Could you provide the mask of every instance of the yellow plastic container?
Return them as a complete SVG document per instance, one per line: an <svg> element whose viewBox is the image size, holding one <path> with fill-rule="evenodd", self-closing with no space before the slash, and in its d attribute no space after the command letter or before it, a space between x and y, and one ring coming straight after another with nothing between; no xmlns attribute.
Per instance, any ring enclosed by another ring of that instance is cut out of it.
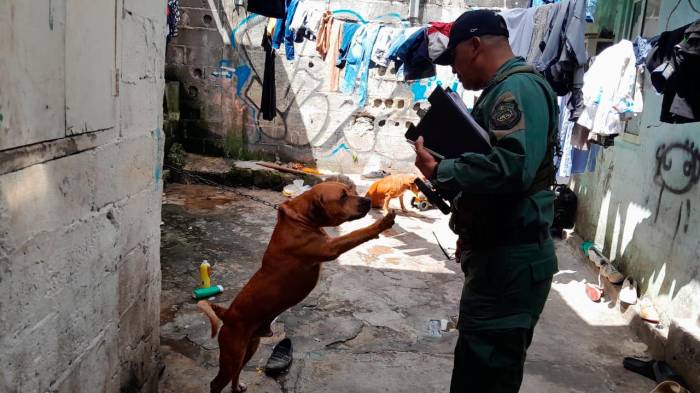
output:
<svg viewBox="0 0 700 393"><path fill-rule="evenodd" d="M200 265L199 269L200 273L201 288L208 288L211 286L210 275L210 265L207 260L204 260Z"/></svg>

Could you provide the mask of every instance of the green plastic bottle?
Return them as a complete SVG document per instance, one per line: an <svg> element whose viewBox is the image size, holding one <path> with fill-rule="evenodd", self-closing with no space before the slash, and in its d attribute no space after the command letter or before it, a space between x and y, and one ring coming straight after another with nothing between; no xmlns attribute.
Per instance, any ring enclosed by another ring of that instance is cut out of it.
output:
<svg viewBox="0 0 700 393"><path fill-rule="evenodd" d="M224 289L222 285L214 285L207 288L198 288L192 291L192 295L194 299L199 300L209 298L217 295L223 292Z"/></svg>

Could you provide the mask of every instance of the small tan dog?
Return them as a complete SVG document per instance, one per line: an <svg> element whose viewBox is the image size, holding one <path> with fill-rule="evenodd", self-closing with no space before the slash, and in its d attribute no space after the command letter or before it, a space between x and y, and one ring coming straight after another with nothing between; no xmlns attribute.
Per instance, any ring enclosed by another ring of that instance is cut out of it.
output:
<svg viewBox="0 0 700 393"><path fill-rule="evenodd" d="M385 177L374 182L370 187L365 196L371 199L372 208L381 208L384 212L388 211L389 201L398 197L402 211L406 212L403 200L403 196L404 192L410 190L416 195L420 192L414 182L417 176L412 174L398 174Z"/></svg>

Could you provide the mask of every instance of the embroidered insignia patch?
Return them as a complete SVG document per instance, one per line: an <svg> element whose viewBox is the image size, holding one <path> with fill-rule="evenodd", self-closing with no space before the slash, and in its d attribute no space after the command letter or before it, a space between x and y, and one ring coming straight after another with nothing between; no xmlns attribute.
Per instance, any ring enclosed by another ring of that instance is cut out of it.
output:
<svg viewBox="0 0 700 393"><path fill-rule="evenodd" d="M516 126L521 119L522 114L518 107L516 101L503 101L496 106L493 111L490 120L492 128L498 130L506 130L511 129Z"/></svg>

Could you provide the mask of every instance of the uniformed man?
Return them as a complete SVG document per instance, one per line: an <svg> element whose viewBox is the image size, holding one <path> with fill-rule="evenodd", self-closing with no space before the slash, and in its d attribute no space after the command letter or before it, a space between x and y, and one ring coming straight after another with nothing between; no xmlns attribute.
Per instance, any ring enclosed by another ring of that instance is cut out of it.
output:
<svg viewBox="0 0 700 393"><path fill-rule="evenodd" d="M466 90L483 90L471 114L489 133L493 150L487 155L465 152L460 158L437 161L422 145L422 138L416 145L416 166L436 187L440 194L452 200L451 228L459 235L456 254L466 277L460 304L459 329L450 392L455 393L517 392L521 384L526 351L532 341L533 331L550 290L552 276L557 270L556 250L548 232L553 219L553 153L558 135L558 108L555 95L545 79L520 57L515 57L509 44L507 27L502 17L488 10L467 11L453 23L447 49L435 63L450 65Z"/></svg>

